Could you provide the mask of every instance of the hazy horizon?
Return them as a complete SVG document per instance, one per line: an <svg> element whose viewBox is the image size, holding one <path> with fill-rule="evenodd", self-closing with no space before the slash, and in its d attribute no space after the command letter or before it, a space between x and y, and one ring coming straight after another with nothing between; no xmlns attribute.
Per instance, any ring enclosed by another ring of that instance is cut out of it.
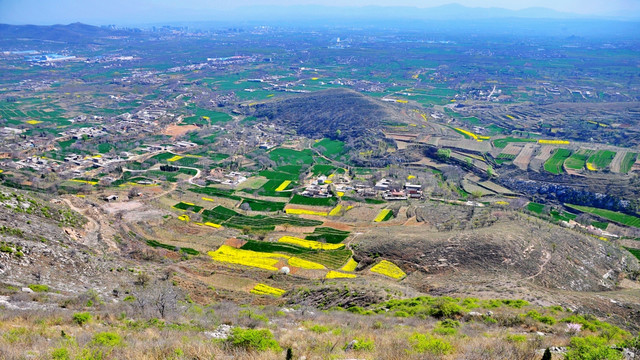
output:
<svg viewBox="0 0 640 360"><path fill-rule="evenodd" d="M516 11L533 8L543 8L562 13L591 17L601 17L627 19L640 17L640 0L614 0L604 3L598 0L528 0L516 2L503 0L460 0L456 1L436 0L423 1L415 0L356 0L349 2L348 6L337 0L320 1L308 0L249 0L229 1L186 0L178 2L171 0L142 0L138 1L114 0L108 2L96 0L79 1L75 0L0 0L0 23L48 25L81 22L97 25L112 24L142 24L168 22L205 21L210 20L241 19L247 7L272 7L276 9L300 5L317 5L331 7L406 7L429 8L452 4L459 4L466 7L487 9L496 8Z"/></svg>

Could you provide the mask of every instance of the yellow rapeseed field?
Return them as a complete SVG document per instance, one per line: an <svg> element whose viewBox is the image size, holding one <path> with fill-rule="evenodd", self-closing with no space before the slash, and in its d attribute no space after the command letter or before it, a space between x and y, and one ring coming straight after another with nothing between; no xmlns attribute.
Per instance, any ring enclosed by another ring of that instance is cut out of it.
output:
<svg viewBox="0 0 640 360"><path fill-rule="evenodd" d="M240 265L259 268L272 271L277 271L278 269L275 265L282 260L288 260L288 265L294 267L306 269L324 269L325 267L321 264L282 254L269 253L265 253L247 250L239 249L226 245L222 245L218 250L208 252L208 255L214 260L227 263Z"/></svg>
<svg viewBox="0 0 640 360"><path fill-rule="evenodd" d="M336 216L340 215L343 211L345 212L353 208L353 206L350 206L344 207L340 204L330 211L328 215L331 216Z"/></svg>
<svg viewBox="0 0 640 360"><path fill-rule="evenodd" d="M343 273L336 271L331 270L326 274L325 278L329 279L344 278L354 278L357 276L354 274L349 274Z"/></svg>
<svg viewBox="0 0 640 360"><path fill-rule="evenodd" d="M540 144L559 145L566 145L570 144L570 141L564 140L551 140L539 139L538 142Z"/></svg>
<svg viewBox="0 0 640 360"><path fill-rule="evenodd" d="M284 191L291 182L290 180L285 180L274 190L277 192L279 192Z"/></svg>
<svg viewBox="0 0 640 360"><path fill-rule="evenodd" d="M174 162L179 160L183 158L183 157L179 155L177 155L173 156L174 157L168 159L167 161L170 162Z"/></svg>
<svg viewBox="0 0 640 360"><path fill-rule="evenodd" d="M334 250L343 248L346 245L342 244L332 244L319 242L317 241L307 240L291 236L282 236L277 242L287 243L307 248L318 250Z"/></svg>
<svg viewBox="0 0 640 360"><path fill-rule="evenodd" d="M327 212L317 211L308 210L302 209L287 209L284 211L288 214L303 215L328 216Z"/></svg>
<svg viewBox="0 0 640 360"><path fill-rule="evenodd" d="M386 260L382 260L382 261L371 268L370 271L377 273L396 279L401 279L407 275L397 266L391 262Z"/></svg>
<svg viewBox="0 0 640 360"><path fill-rule="evenodd" d="M295 257L291 257L288 262L289 265L295 267L306 269L317 270L325 269L325 267L321 264L310 261Z"/></svg>
<svg viewBox="0 0 640 360"><path fill-rule="evenodd" d="M93 181L91 181L79 179L73 179L70 181L81 183L92 185L97 185L98 183L99 182Z"/></svg>
<svg viewBox="0 0 640 360"><path fill-rule="evenodd" d="M374 222L382 222L386 217L391 210L389 209L383 209L377 216L374 220Z"/></svg>
<svg viewBox="0 0 640 360"><path fill-rule="evenodd" d="M348 259L350 260L339 270L346 271L347 271L351 272L355 270L358 264L353 258Z"/></svg>
<svg viewBox="0 0 640 360"><path fill-rule="evenodd" d="M280 260L280 258L288 258L288 256L280 254L271 254L239 249L237 249L227 245L223 245L217 250L208 252L208 255L214 260L227 263L259 268L267 270L276 271L279 269L275 266Z"/></svg>
<svg viewBox="0 0 640 360"><path fill-rule="evenodd" d="M267 295L271 296L278 297L282 296L286 291L282 289L277 288L266 285L267 284L258 283L250 292L254 294L261 295Z"/></svg>

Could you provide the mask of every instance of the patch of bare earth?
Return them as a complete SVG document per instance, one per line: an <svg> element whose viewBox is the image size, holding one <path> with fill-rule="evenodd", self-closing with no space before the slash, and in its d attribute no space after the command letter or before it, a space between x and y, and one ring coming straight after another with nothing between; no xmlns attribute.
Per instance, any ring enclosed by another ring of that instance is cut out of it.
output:
<svg viewBox="0 0 640 360"><path fill-rule="evenodd" d="M173 136L171 137L176 138L180 136L185 134L190 131L197 130L199 126L191 125L179 125L173 124L166 127L163 132L164 135Z"/></svg>

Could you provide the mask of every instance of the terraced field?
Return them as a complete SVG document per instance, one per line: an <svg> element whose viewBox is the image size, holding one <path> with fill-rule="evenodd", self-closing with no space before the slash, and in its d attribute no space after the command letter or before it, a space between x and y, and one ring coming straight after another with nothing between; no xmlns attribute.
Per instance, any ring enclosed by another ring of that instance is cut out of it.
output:
<svg viewBox="0 0 640 360"><path fill-rule="evenodd" d="M571 154L570 150L560 148L555 151L551 157L544 164L544 169L549 172L556 175L563 173L563 165L565 161Z"/></svg>
<svg viewBox="0 0 640 360"><path fill-rule="evenodd" d="M584 206L575 205L569 204L564 204L567 206L574 209L578 210L582 212L590 213L621 224L634 227L640 228L640 218L630 215L618 212L602 209Z"/></svg>
<svg viewBox="0 0 640 360"><path fill-rule="evenodd" d="M579 170L584 169L588 158L593 154L594 150L580 150L580 151L573 153L570 157L565 160L564 164L566 168L575 170Z"/></svg>
<svg viewBox="0 0 640 360"><path fill-rule="evenodd" d="M514 138L515 137L505 137L507 138L493 140L493 145L498 148L505 148L509 143L520 142L536 142L536 140L534 139Z"/></svg>
<svg viewBox="0 0 640 360"><path fill-rule="evenodd" d="M637 159L638 154L637 153L627 152L624 156L619 167L619 172L625 174L627 174L630 170L636 161Z"/></svg>
<svg viewBox="0 0 640 360"><path fill-rule="evenodd" d="M269 158L279 164L305 164L309 165L313 163L313 153L311 150L307 149L300 151L295 150L291 149L281 148L277 148L269 152Z"/></svg>
<svg viewBox="0 0 640 360"><path fill-rule="evenodd" d="M617 153L612 151L606 150L601 150L593 154L589 157L586 163L587 169L593 171L601 170L607 168L614 158Z"/></svg>

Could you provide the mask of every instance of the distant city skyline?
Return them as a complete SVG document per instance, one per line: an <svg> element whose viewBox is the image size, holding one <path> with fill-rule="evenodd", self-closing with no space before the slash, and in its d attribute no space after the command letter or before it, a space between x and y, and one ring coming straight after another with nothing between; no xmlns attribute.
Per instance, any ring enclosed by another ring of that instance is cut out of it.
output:
<svg viewBox="0 0 640 360"><path fill-rule="evenodd" d="M454 1L440 0L352 0L347 3L337 0L199 0L24 0L0 0L0 23L19 24L61 24L75 22L84 22L97 25L106 24L136 24L179 21L190 21L222 20L218 17L222 12L231 14L235 10L251 6L282 6L309 5L362 7L363 6L404 6L426 8L455 3L469 7L487 8L492 7L516 10L531 8L547 8L556 11L598 17L615 17L640 18L640 0L523 0L519 1L505 0L458 0Z"/></svg>

